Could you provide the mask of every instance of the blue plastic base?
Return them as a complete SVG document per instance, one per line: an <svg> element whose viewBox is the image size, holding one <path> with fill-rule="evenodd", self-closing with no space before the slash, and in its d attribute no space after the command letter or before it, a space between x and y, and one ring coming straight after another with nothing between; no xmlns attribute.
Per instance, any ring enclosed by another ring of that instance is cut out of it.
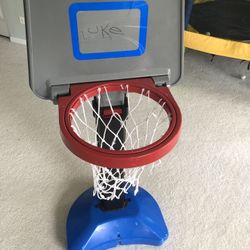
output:
<svg viewBox="0 0 250 250"><path fill-rule="evenodd" d="M150 194L141 188L137 195L135 197L132 189L126 197L126 198L131 200L125 208L113 211L103 211L99 208L95 207L101 202L95 197L93 197L93 189L91 188L82 194L73 205L69 213L67 223L67 230L68 250L104 250L112 248L118 245L127 245L136 244L153 245L157 246L162 244L168 237L168 231L158 204Z"/></svg>

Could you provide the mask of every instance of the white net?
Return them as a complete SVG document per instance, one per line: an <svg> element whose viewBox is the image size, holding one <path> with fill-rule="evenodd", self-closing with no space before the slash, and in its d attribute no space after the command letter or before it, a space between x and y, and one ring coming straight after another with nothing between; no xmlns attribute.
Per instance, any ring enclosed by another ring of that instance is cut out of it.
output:
<svg viewBox="0 0 250 250"><path fill-rule="evenodd" d="M149 91L142 89L141 94L133 93L129 93L129 86L121 87L121 93L126 96L127 104L127 114L124 118L113 104L114 94L109 93L105 86L105 90L103 95L100 87L96 97L90 99L86 96L79 97L81 105L76 109L71 109L70 114L72 123L71 126L76 135L90 144L95 146L111 150L133 150L147 146L157 141L165 134L169 127L171 119L170 115L162 108L166 105L161 99L158 103L151 99ZM99 199L108 200L119 199L123 193L126 193L133 186L135 195L138 191L140 178L146 166L138 166L137 168L119 169L111 169L104 166L100 166L92 165L94 182L94 195L97 195ZM106 105L105 109L109 112L109 116L104 118L102 114L103 100L105 100ZM158 161L151 164L151 169L162 164L160 159ZM95 100L97 104L94 108L92 100ZM112 127L116 124L116 130ZM118 129L117 124L119 124Z"/></svg>

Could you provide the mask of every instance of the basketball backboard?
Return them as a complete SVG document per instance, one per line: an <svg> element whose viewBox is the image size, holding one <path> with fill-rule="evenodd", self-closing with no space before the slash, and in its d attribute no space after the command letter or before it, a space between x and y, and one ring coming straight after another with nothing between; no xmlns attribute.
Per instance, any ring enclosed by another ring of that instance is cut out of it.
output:
<svg viewBox="0 0 250 250"><path fill-rule="evenodd" d="M41 98L52 99L59 94L67 94L70 84L101 81L144 77L169 76L169 84L174 84L180 79L182 72L183 50L183 0L159 0L155 1L149 0L140 1L128 0L105 1L101 0L24 0L25 6L28 51L30 82L31 90Z"/></svg>

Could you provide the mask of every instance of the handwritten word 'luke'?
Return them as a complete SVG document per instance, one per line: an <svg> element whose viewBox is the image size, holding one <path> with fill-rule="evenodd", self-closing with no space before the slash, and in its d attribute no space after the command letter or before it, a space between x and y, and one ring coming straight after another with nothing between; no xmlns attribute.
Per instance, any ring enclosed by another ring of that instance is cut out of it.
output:
<svg viewBox="0 0 250 250"><path fill-rule="evenodd" d="M85 40L98 38L103 39L108 39L112 40L114 36L124 35L124 34L121 28L114 26L110 26L110 24L106 24L108 25L98 25L92 28L89 27L84 29L85 30L81 31L82 38Z"/></svg>

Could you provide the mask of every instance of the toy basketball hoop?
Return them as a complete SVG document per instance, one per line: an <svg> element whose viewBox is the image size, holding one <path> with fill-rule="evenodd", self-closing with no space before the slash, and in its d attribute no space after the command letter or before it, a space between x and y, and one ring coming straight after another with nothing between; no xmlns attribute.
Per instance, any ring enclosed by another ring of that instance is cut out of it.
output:
<svg viewBox="0 0 250 250"><path fill-rule="evenodd" d="M159 207L153 197L138 185L144 170L160 166L162 158L173 149L179 139L181 127L181 112L168 88L180 80L183 70L183 1L120 0L113 1L81 0L24 0L28 51L30 86L34 93L41 98L50 100L59 105L59 120L62 139L69 150L77 156L91 165L94 183L93 187L86 191L75 201L70 210L67 221L67 241L69 250L104 250L120 245L136 244L161 245L168 238L168 230Z"/></svg>

